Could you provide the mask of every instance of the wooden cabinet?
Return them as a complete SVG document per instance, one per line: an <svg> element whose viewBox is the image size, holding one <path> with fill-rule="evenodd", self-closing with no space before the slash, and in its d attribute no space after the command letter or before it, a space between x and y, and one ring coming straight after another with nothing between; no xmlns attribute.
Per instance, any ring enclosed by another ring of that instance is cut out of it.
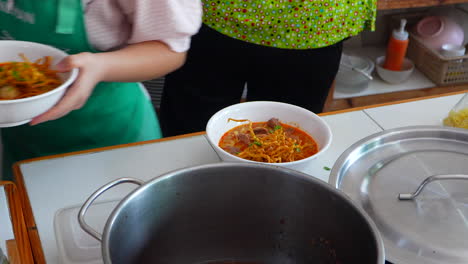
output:
<svg viewBox="0 0 468 264"><path fill-rule="evenodd" d="M371 105L382 104L398 101L406 100L416 98L439 95L457 92L468 91L468 84L463 84L459 85L447 86L412 90L378 94L356 97L341 99L327 100L323 112L328 112L342 110L350 108L355 108L366 107Z"/></svg>
<svg viewBox="0 0 468 264"><path fill-rule="evenodd" d="M378 10L393 9L408 8L423 7L443 5L452 4L464 3L468 3L468 0L378 0L377 4Z"/></svg>

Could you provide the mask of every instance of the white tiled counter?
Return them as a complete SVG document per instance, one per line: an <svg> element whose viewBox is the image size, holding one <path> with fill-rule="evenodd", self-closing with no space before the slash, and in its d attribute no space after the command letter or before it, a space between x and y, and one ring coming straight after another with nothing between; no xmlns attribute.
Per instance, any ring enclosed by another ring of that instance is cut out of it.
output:
<svg viewBox="0 0 468 264"><path fill-rule="evenodd" d="M396 104L362 110L366 113L384 129L390 129L404 126L425 125L442 125L442 121L447 115L450 110L463 96L463 94L458 94L454 95L446 96L423 100L418 100L406 103Z"/></svg>
<svg viewBox="0 0 468 264"><path fill-rule="evenodd" d="M101 186L115 179L123 177L131 177L147 180L168 171L184 167L221 161L209 144L204 135L197 136L109 150L22 163L20 166L40 236L47 263L101 263L97 261L73 261L63 256L64 254L57 245L57 238L54 229L54 223L57 219L56 214L63 208L76 207L83 203L90 194ZM320 157L312 163L303 171L313 176L328 182L329 171L323 168L331 167L340 154L352 143L364 137L382 130L362 111L357 111L336 115L324 116L325 121L330 125L334 137L332 146ZM124 197L130 191L131 185L114 189L105 195L104 200L110 201ZM98 246L98 242L89 237L82 243L93 247ZM94 250L91 254L100 254ZM103 222L96 225L103 227Z"/></svg>
<svg viewBox="0 0 468 264"><path fill-rule="evenodd" d="M330 171L326 168L331 168L340 155L344 151L355 142L369 135L382 131L383 130L362 111L354 111L340 114L324 116L323 118L331 128L333 136L331 145L327 151L312 161L308 167L303 170L303 172L327 182L329 177Z"/></svg>
<svg viewBox="0 0 468 264"><path fill-rule="evenodd" d="M25 163L20 166L36 222L44 253L48 264L87 263L101 263L90 258L89 254L96 254L96 250L91 250L83 260L74 259L60 252L57 243L54 230L55 214L61 209L81 205L95 191L104 184L122 177L130 177L147 181L159 175L179 168L217 162L221 161L202 134L201 136L188 137L170 141L165 141L95 152ZM134 185L124 185L112 189L104 195L102 201L110 201L121 199L133 189ZM98 242L78 229L81 233L76 233L81 245L91 248L98 246ZM72 223L65 224L79 224L74 217ZM97 225L102 226L106 219ZM68 239L77 239L75 236Z"/></svg>
<svg viewBox="0 0 468 264"><path fill-rule="evenodd" d="M82 232L79 237L85 245L93 248L87 256L87 261L64 256L63 241L57 241L56 225L59 213L71 208L76 211L90 194L104 184L121 177L132 177L147 181L156 176L172 170L190 166L219 162L219 158L202 133L176 139L152 142L88 152L22 162L19 167L31 205L46 261L50 264L61 263L67 264L94 263L101 263L99 256L99 243ZM329 170L343 151L355 142L374 133L387 129L411 125L439 125L441 120L463 95L459 94L430 99L323 116L331 128L333 135L332 146L302 171L312 176L328 182ZM113 201L123 198L134 186L121 186L105 194L102 201ZM106 217L96 218L96 228L102 227ZM77 240L73 237L61 236L60 239ZM0 209L0 221L6 212ZM74 216L72 224L79 225ZM0 231L6 226L0 225ZM78 227L69 229L80 230Z"/></svg>

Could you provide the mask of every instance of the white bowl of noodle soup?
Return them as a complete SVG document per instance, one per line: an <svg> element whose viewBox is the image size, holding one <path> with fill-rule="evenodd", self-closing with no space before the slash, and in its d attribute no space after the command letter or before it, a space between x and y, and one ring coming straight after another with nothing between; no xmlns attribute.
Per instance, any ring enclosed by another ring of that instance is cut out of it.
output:
<svg viewBox="0 0 468 264"><path fill-rule="evenodd" d="M206 135L209 142L217 153L221 160L231 162L246 162L261 163L285 167L298 170L305 168L311 161L327 150L331 143L332 139L332 133L327 123L320 117L314 113L301 107L285 103L268 101L251 101L232 105L221 110L214 114L209 120L206 127ZM235 127L247 123L228 121L230 118L235 119L247 119L253 122L265 122L272 118L277 118L282 123L298 128L312 137L317 144L318 150L315 154L306 158L294 161L275 163L262 162L245 159L237 156L226 151L219 146L219 143L224 134Z"/></svg>
<svg viewBox="0 0 468 264"><path fill-rule="evenodd" d="M10 127L24 124L53 107L62 97L68 88L76 78L78 74L78 69L73 69L72 71L58 74L61 84L49 91L40 94L18 99L4 99L0 100L0 127ZM67 53L54 47L38 43L24 41L4 40L0 40L0 63L11 62L24 62L18 54L24 54L25 57L32 62L50 55L52 61L51 65L54 65L67 56Z"/></svg>

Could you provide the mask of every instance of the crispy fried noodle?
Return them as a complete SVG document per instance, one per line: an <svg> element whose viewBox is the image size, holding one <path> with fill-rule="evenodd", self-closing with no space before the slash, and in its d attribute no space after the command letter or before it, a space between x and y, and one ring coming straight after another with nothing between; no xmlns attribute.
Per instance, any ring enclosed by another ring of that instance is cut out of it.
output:
<svg viewBox="0 0 468 264"><path fill-rule="evenodd" d="M62 83L56 71L55 71L50 68L52 63L52 58L48 56L39 59L33 62L29 61L24 54L20 54L20 57L24 60L21 62L8 62L0 63L0 100L9 100L29 97L41 94L49 91L57 87Z"/></svg>
<svg viewBox="0 0 468 264"><path fill-rule="evenodd" d="M266 122L252 122L246 119L239 120L230 118L229 121L240 122L248 122L248 124L238 126L228 131L220 140L219 146L230 153L244 159L261 162L274 163L278 163L295 161L303 159L317 153L318 149L317 145L311 136L300 129L280 122L275 117Z"/></svg>

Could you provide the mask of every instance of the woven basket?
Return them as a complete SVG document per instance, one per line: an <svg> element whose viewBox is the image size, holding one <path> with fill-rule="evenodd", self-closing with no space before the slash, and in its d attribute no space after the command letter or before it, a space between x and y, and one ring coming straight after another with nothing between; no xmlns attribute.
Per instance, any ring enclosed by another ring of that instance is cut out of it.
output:
<svg viewBox="0 0 468 264"><path fill-rule="evenodd" d="M409 45L408 44L407 57L409 58L414 62L416 67L432 81L440 86L454 84L468 83L468 55L448 58L429 48L424 45L422 40L413 34L410 34Z"/></svg>
<svg viewBox="0 0 468 264"><path fill-rule="evenodd" d="M408 19L407 29L410 33L408 49L406 56L413 61L417 69L424 74L433 82L438 86L468 83L468 55L457 57L444 57L437 51L426 47L421 39L416 35L411 32L418 21L429 14L428 12L417 12L413 13L406 13L395 15L391 15L389 26L390 31L398 27L402 18Z"/></svg>

